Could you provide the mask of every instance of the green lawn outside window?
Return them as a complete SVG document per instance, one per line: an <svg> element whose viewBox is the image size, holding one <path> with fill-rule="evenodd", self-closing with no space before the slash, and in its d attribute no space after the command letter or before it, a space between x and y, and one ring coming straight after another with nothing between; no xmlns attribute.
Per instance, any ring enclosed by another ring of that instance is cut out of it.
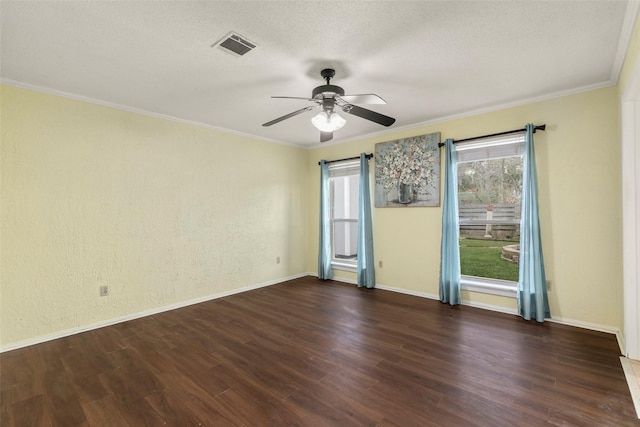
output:
<svg viewBox="0 0 640 427"><path fill-rule="evenodd" d="M491 278L518 282L518 264L501 258L501 248L506 245L517 245L520 241L501 241L486 239L469 239L461 235L460 242L460 254L461 274L464 275Z"/></svg>

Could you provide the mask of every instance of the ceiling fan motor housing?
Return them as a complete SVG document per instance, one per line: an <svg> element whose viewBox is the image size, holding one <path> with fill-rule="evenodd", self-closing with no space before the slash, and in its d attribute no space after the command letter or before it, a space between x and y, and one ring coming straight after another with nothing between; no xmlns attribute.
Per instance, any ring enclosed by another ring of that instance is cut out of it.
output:
<svg viewBox="0 0 640 427"><path fill-rule="evenodd" d="M319 87L314 88L312 94L312 98L317 99L329 98L333 98L335 95L342 96L345 94L344 90L339 86L327 84L328 85L317 86Z"/></svg>

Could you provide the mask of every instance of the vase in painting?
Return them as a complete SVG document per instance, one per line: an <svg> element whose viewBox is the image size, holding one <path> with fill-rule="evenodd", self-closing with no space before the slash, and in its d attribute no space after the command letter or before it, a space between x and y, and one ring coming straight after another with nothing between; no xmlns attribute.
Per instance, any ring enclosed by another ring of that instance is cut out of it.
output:
<svg viewBox="0 0 640 427"><path fill-rule="evenodd" d="M411 182L407 183L402 183L400 180L397 187L398 189L398 202L401 204L410 204L413 200L413 191Z"/></svg>

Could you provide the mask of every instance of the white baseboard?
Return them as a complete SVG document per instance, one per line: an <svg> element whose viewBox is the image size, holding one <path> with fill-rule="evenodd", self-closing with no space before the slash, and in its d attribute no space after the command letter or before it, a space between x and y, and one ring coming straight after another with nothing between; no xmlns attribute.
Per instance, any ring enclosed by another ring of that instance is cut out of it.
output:
<svg viewBox="0 0 640 427"><path fill-rule="evenodd" d="M439 295L417 291L394 287L380 284L376 284L374 288L420 297L435 300L439 300ZM517 315L516 310L511 309L504 307L480 303L475 302L468 300L462 300L462 305L464 305L499 312ZM357 285L357 280L335 277L331 280ZM317 274L313 273L308 273L308 275L317 277Z"/></svg>
<svg viewBox="0 0 640 427"><path fill-rule="evenodd" d="M558 317L553 317L545 321L602 332L609 333L616 335L617 340L621 353L624 354L624 340L621 331L615 327L569 319ZM375 284L377 289L385 290L430 299L439 300L439 295L416 291L379 284ZM462 300L461 304L464 305L507 314L518 315L517 310L505 307L475 302L468 300ZM357 284L356 280L335 277L331 280L353 284ZM308 275L317 277L317 273L307 273Z"/></svg>
<svg viewBox="0 0 640 427"><path fill-rule="evenodd" d="M619 329L616 333L616 335L618 342L620 348L621 354L628 357L628 353L624 337L624 335Z"/></svg>
<svg viewBox="0 0 640 427"><path fill-rule="evenodd" d="M49 341L68 336L144 317L208 301L272 285L307 276L317 277L317 273L307 272L252 285L249 285L232 290L214 294L135 313L60 331L0 346L0 353L9 351ZM622 354L624 354L624 342L623 337L619 329L614 327L568 319L555 317L547 320L551 322L603 332L615 334ZM439 301L439 295L378 284L376 284L375 288ZM510 308L475 302L468 300L462 300L462 305L469 306L502 313L517 315L516 310ZM331 280L357 285L357 280L335 277Z"/></svg>
<svg viewBox="0 0 640 427"><path fill-rule="evenodd" d="M613 334L616 336L617 341L621 355L625 355L624 348L625 348L623 335L619 329L615 327L593 323L570 319L563 318L559 317L553 317L550 319L545 319L548 321L565 325L570 326L591 330Z"/></svg>
<svg viewBox="0 0 640 427"><path fill-rule="evenodd" d="M623 369L628 385L632 399L636 412L637 417L640 418L640 378L637 377L633 368L632 363L627 357L621 356L620 359Z"/></svg>
<svg viewBox="0 0 640 427"><path fill-rule="evenodd" d="M245 286L231 290L205 296L160 307L129 314L110 319L60 331L4 345L0 347L0 353L6 352L72 335L128 321L196 304L228 296L260 288L307 276L307 272L252 285Z"/></svg>
<svg viewBox="0 0 640 427"><path fill-rule="evenodd" d="M439 300L439 296L437 295L423 292L394 287L380 284L376 284L375 288L404 294L428 299Z"/></svg>
<svg viewBox="0 0 640 427"><path fill-rule="evenodd" d="M470 300L462 299L461 304L462 305L498 312L515 315L517 314L516 310L505 307L482 303L476 302ZM415 291L408 290L400 288L392 287L384 285L376 285L376 288L420 297L436 300L440 299L439 295Z"/></svg>

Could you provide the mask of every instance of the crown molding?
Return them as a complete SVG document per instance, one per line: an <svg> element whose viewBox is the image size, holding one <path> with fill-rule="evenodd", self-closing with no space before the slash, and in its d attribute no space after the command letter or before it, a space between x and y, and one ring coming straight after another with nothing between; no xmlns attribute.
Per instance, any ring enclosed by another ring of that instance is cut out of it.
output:
<svg viewBox="0 0 640 427"><path fill-rule="evenodd" d="M4 78L0 78L0 84L11 86L45 94L52 95L114 109L155 118L207 129L266 142L289 146L297 148L306 148L306 146L275 140L233 130L208 124L176 117L115 103L88 97L28 83Z"/></svg>

